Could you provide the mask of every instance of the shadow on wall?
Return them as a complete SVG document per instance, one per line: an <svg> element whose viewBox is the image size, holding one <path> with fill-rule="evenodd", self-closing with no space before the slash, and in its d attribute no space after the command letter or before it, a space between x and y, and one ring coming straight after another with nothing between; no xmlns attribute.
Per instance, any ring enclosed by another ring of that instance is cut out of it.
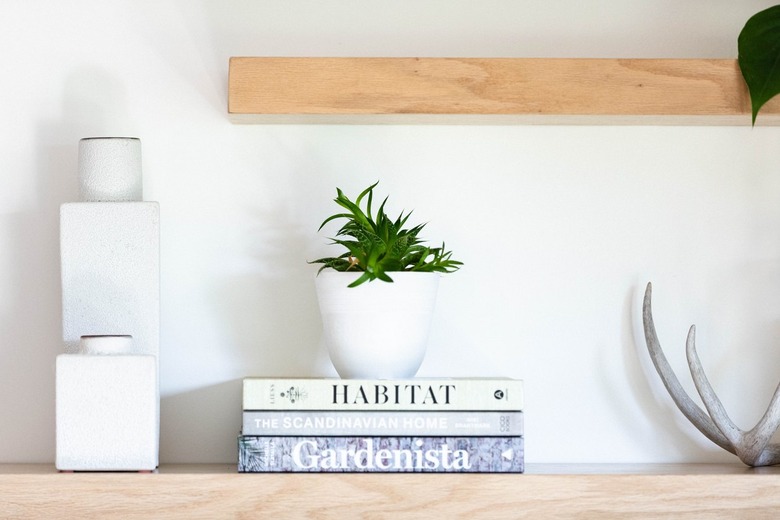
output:
<svg viewBox="0 0 780 520"><path fill-rule="evenodd" d="M125 93L120 84L99 70L81 69L72 72L63 86L62 111L56 119L39 121L34 158L29 159L35 171L16 173L24 176L31 185L29 191L38 195L33 205L24 211L0 216L0 223L7 238L6 249L7 265L3 312L0 316L0 327L4 340L0 345L2 394L7 397L0 405L2 420L0 424L0 462L50 462L54 460L55 440L55 376L54 369L56 355L63 353L59 237L59 208L62 203L78 200L77 164L79 138L89 135L97 135L117 128L107 126L106 121L125 123L124 110ZM45 431L45 441L35 435Z"/></svg>
<svg viewBox="0 0 780 520"><path fill-rule="evenodd" d="M237 463L237 438L242 428L241 421L242 384L240 379L230 381L177 394L161 397L161 419L160 464L181 463ZM234 436L225 436L224 432L227 425L233 425Z"/></svg>
<svg viewBox="0 0 780 520"><path fill-rule="evenodd" d="M0 459L4 462L48 462L54 459L54 363L56 355L64 351L61 329L61 309L59 287L58 207L69 195L62 169L71 170L76 164L68 157L64 146L57 143L53 128L44 128L40 135L38 149L40 153L36 175L38 199L35 206L26 211L2 216L2 225L8 241L4 255L8 257L6 274L8 281L3 296L5 311L0 317L0 328L4 339L0 347L0 380L5 398L2 403L0 427ZM29 442L31 432L50 432L43 445Z"/></svg>
<svg viewBox="0 0 780 520"><path fill-rule="evenodd" d="M336 375L324 348L320 343L319 312L316 303L313 279L315 269L300 260L298 253L304 249L305 236L280 208L266 213L251 215L249 257L256 259L257 271L221 278L212 290L211 301L225 335L225 359L231 359L243 377L294 377L303 374ZM235 463L237 459L237 438L241 430L242 378L161 397L161 430L160 463ZM295 258L290 262L290 251L295 251Z"/></svg>
<svg viewBox="0 0 780 520"><path fill-rule="evenodd" d="M222 321L231 346L235 351L234 358L247 372L244 376L298 376L302 374L335 375L320 339L320 322L314 286L315 267L305 264L300 254L306 248L306 235L282 207L277 208L250 216L249 257L256 259L257 272L238 275L221 282L213 297L215 308Z"/></svg>

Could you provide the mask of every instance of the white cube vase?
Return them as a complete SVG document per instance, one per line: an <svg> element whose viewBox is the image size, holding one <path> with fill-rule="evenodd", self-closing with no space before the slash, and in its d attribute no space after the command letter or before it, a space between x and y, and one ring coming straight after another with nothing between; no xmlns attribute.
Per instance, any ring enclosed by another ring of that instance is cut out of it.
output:
<svg viewBox="0 0 780 520"><path fill-rule="evenodd" d="M90 338L100 341L83 341L82 352L77 354L62 354L57 357L56 370L56 412L57 418L56 441L57 445L56 466L59 470L100 471L125 471L154 470L158 465L158 433L159 401L156 394L157 376L157 360L153 355L132 355L132 341L128 336Z"/></svg>
<svg viewBox="0 0 780 520"><path fill-rule="evenodd" d="M58 356L56 369L57 385L57 468L61 470L89 471L152 470L159 464L159 348L160 324L159 207L157 202L142 202L140 140L133 138L91 138L82 140L79 147L79 178L82 201L62 205L60 231L64 354Z"/></svg>

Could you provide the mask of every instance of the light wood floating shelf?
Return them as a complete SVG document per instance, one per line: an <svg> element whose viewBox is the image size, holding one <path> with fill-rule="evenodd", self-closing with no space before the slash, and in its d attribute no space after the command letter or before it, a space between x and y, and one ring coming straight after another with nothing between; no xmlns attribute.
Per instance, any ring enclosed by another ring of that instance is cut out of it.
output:
<svg viewBox="0 0 780 520"><path fill-rule="evenodd" d="M780 508L780 468L751 469L741 465L563 465L530 465L527 474L237 474L235 465L195 465L163 466L158 473L58 473L49 465L5 465L0 465L0 518L14 518L147 519L152 518L311 518L329 519L358 518L637 518L775 518Z"/></svg>
<svg viewBox="0 0 780 520"><path fill-rule="evenodd" d="M232 57L229 66L228 111L233 122L254 123L381 123L584 124L750 125L749 97L736 61L732 59L562 59L468 58L286 58ZM780 99L775 99L764 107L758 117L758 125L780 125Z"/></svg>

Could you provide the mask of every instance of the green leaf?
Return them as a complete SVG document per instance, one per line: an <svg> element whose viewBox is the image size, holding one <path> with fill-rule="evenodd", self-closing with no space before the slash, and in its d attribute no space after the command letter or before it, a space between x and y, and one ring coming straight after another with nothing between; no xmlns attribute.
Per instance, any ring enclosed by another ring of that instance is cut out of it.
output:
<svg viewBox="0 0 780 520"><path fill-rule="evenodd" d="M390 219L385 211L387 197L382 201L374 216L372 212L373 190L378 183L375 183L362 191L353 203L338 187L335 202L340 206L347 209L350 213L337 213L325 219L320 227L336 219L347 219L336 234L337 238L331 238L332 244L340 246L347 250L338 257L321 258L312 262L324 264L318 272L325 268L331 268L338 271L361 271L362 275L349 286L354 287L366 282L378 279L387 282L393 281L387 272L413 271L449 273L456 270L463 264L451 259L451 252L445 251L443 243L441 248L429 248L422 246L418 235L426 224L421 224L408 229L403 228L412 212L403 212L394 220ZM365 210L360 206L365 200Z"/></svg>
<svg viewBox="0 0 780 520"><path fill-rule="evenodd" d="M368 272L364 272L360 277L350 284L347 286L351 288L356 287L365 282L368 281L372 280L373 278Z"/></svg>
<svg viewBox="0 0 780 520"><path fill-rule="evenodd" d="M373 188L378 185L379 181L378 181L373 184L360 193L355 202L358 206L359 205L365 195L368 194L370 199L372 199L373 195ZM369 200L368 206L370 209L370 200Z"/></svg>
<svg viewBox="0 0 780 520"><path fill-rule="evenodd" d="M750 94L752 109L752 124L755 125L757 114L764 104L780 92L780 4L762 11L756 14L747 21L738 38L738 62Z"/></svg>
<svg viewBox="0 0 780 520"><path fill-rule="evenodd" d="M335 219L340 218L351 218L352 215L348 214L334 214L323 221L318 230L319 231L329 222Z"/></svg>

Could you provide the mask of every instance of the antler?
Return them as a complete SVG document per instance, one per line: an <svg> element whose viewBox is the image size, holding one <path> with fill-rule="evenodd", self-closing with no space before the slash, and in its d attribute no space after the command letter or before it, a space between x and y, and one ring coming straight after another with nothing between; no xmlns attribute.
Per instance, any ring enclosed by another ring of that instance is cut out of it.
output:
<svg viewBox="0 0 780 520"><path fill-rule="evenodd" d="M753 429L746 431L740 430L729 417L723 405L715 393L704 372L695 348L695 325L690 328L686 343L686 353L693 381L707 411L706 413L691 399L682 387L667 360L660 346L653 321L651 307L652 285L648 283L645 293L643 307L643 319L646 342L653 364L676 405L690 422L710 440L722 448L736 455L741 461L750 466L763 466L780 464L780 444L770 444L771 438L780 425L780 384L776 389L766 412Z"/></svg>

